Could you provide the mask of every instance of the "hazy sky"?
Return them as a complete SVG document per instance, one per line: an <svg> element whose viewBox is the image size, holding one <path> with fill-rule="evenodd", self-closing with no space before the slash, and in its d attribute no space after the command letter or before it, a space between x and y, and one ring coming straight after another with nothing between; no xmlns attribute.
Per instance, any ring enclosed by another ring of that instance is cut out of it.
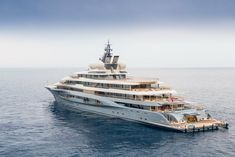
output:
<svg viewBox="0 0 235 157"><path fill-rule="evenodd" d="M104 45L108 39L111 41L115 54L121 54L121 62L126 63L128 67L235 67L235 0L125 0L13 0L0 0L0 67L85 67L90 63L96 62L103 53Z"/></svg>

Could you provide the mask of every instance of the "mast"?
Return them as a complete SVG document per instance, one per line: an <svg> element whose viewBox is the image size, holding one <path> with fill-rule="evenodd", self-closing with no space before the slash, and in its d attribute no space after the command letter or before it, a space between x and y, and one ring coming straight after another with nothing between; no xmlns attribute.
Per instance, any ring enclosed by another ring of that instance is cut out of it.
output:
<svg viewBox="0 0 235 157"><path fill-rule="evenodd" d="M105 52L102 58L99 59L103 62L103 63L108 64L111 62L112 55L111 51L112 51L110 44L111 45L108 40L108 43L106 45L105 50L104 48Z"/></svg>
<svg viewBox="0 0 235 157"><path fill-rule="evenodd" d="M105 50L105 52L102 58L99 59L105 64L105 68L108 69L117 69L119 56L112 56L114 55L110 52L114 50L112 49L111 48L111 44L108 42L110 41L108 41L104 50Z"/></svg>
<svg viewBox="0 0 235 157"><path fill-rule="evenodd" d="M104 50L105 50L105 52L109 55L111 55L111 51L112 51L110 44L111 45L109 42L109 39L107 45L108 46L106 46Z"/></svg>

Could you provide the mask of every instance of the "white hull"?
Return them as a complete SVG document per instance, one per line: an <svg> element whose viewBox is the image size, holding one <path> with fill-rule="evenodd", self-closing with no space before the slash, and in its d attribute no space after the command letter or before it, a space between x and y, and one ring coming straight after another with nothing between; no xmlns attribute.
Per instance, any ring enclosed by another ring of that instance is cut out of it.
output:
<svg viewBox="0 0 235 157"><path fill-rule="evenodd" d="M111 105L106 103L111 103L109 102L111 101L106 98L98 96L95 96L91 94L85 94L87 98L87 96L89 96L94 99L94 97L99 97L99 99L103 104L104 105L100 106L94 103L95 104L87 104L81 101L77 100L70 100L65 98L60 95L55 91L50 90L54 96L56 101L59 105L63 105L66 108L72 109L74 111L78 110L83 111L94 113L111 117L116 117L118 118L136 122L148 125L154 126L171 130L179 131L183 131L181 130L171 126L168 121L161 113L138 109L132 108L128 108L118 104L110 106ZM83 96L84 96L84 93L79 93ZM75 92L78 93L80 92Z"/></svg>

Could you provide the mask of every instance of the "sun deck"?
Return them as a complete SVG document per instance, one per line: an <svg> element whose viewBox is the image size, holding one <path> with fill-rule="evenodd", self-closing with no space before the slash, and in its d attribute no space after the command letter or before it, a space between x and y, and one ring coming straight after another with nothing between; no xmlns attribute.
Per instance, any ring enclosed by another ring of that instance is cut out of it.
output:
<svg viewBox="0 0 235 157"><path fill-rule="evenodd" d="M111 84L128 85L134 85L149 84L153 84L157 83L157 80L152 79L136 78L131 78L115 79L107 79L99 80L101 79L96 79L81 77L67 77L62 80L80 81L96 83L102 83Z"/></svg>

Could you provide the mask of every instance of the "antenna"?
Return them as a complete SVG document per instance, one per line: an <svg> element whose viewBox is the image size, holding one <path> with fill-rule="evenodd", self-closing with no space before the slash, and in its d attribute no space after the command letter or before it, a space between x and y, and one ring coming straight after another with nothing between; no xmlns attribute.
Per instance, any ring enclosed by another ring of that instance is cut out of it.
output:
<svg viewBox="0 0 235 157"><path fill-rule="evenodd" d="M112 44L109 43L109 39L107 43L106 45L107 45L104 50L105 50L105 51L107 55L107 56L111 56L111 52L112 50L110 45Z"/></svg>

